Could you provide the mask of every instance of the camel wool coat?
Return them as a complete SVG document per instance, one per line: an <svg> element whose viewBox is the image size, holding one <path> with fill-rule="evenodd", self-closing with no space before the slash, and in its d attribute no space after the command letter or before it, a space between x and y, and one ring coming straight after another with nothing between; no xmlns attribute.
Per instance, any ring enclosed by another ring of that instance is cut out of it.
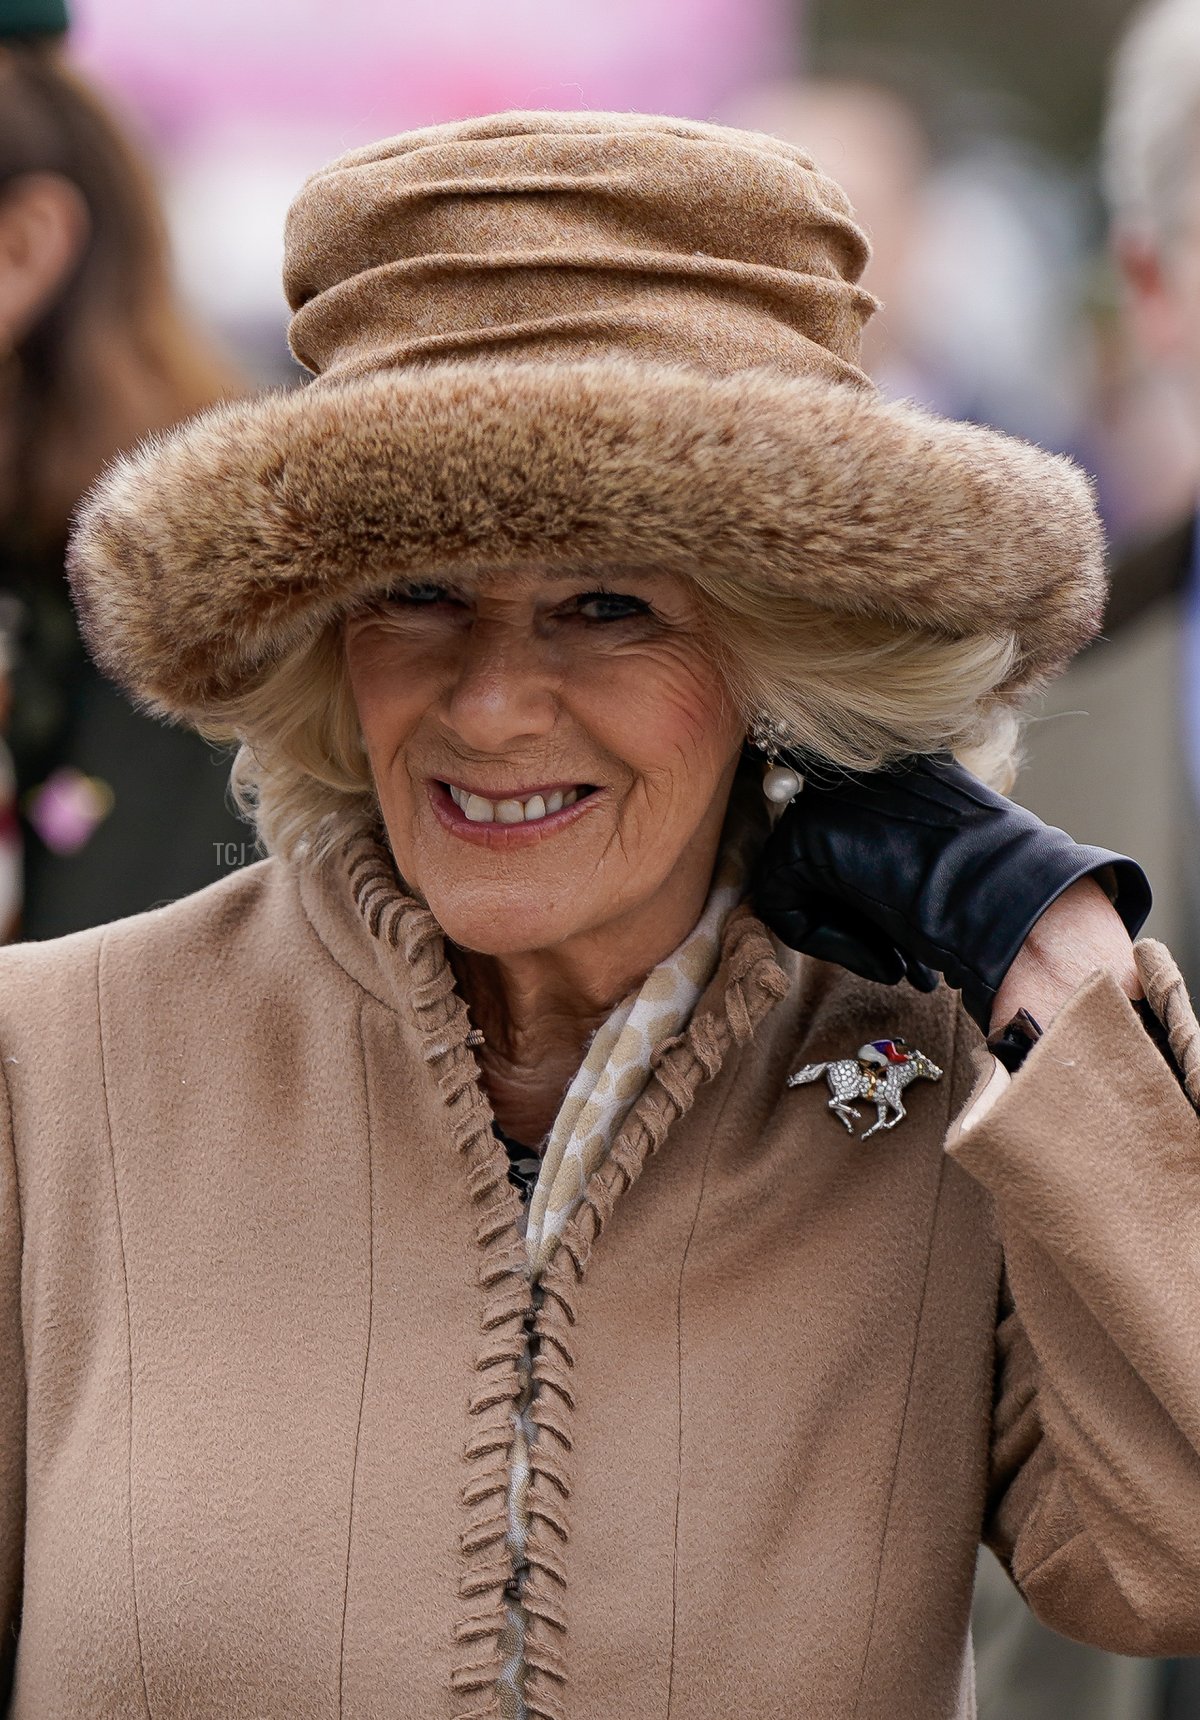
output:
<svg viewBox="0 0 1200 1720"><path fill-rule="evenodd" d="M1078 991L985 1118L963 1129L982 1046L953 995L877 987L780 950L744 908L727 924L721 967L684 1036L669 1044L531 1304L510 1188L437 925L395 887L385 856L366 840L316 870L266 861L162 911L1 955L0 1589L9 1720L455 1720L493 1715L504 1584L505 1462L526 1320L538 1333L528 1604L529 1709L535 1720L725 1720L737 1714L837 1720L959 1720L973 1712L967 1621L977 1540L987 1536L1040 1616L1067 1632L1128 1653L1200 1653L1200 1123L1185 1091L1113 982L1099 974ZM909 1117L892 1133L860 1145L827 1112L824 1086L785 1087L791 1070L902 1033L947 1072L908 1090ZM1190 1081L1198 1031L1160 946L1140 946L1148 990Z"/></svg>

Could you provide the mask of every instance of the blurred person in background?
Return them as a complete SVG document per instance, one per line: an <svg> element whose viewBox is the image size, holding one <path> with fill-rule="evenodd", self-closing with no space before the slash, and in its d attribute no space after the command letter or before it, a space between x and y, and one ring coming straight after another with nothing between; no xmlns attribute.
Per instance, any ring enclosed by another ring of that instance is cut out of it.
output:
<svg viewBox="0 0 1200 1720"><path fill-rule="evenodd" d="M113 455L236 390L236 380L179 307L171 285L166 237L152 179L103 101L65 61L61 38L68 22L60 0L0 0L0 592L15 615L7 741L13 764L25 870L19 934L33 939L56 935L147 908L205 885L248 853L248 832L228 808L223 760L195 736L139 714L92 666L80 643L61 567L70 516L79 498Z"/></svg>
<svg viewBox="0 0 1200 1720"><path fill-rule="evenodd" d="M1020 797L1036 811L1053 803L1063 821L1083 831L1099 826L1120 836L1134 830L1155 880L1154 930L1177 950L1194 996L1200 988L1200 866L1197 862L1200 782L1200 600L1194 506L1189 502L1146 541L1135 544L1117 559L1104 634L1045 702L1041 720L1031 728ZM1106 177L1113 218L1113 249L1125 292L1127 320L1145 361L1178 400L1184 431L1193 433L1191 494L1200 494L1200 9L1193 0L1160 0L1136 13L1116 56L1105 142Z"/></svg>
<svg viewBox="0 0 1200 1720"><path fill-rule="evenodd" d="M872 244L866 277L882 308L863 333L863 368L893 397L912 397L951 413L958 405L950 378L938 374L927 360L912 311L911 278L915 257L926 237L926 201L933 165L933 142L914 101L872 76L819 76L776 80L753 87L728 106L731 123L766 132L802 147L829 175L843 185Z"/></svg>
<svg viewBox="0 0 1200 1720"><path fill-rule="evenodd" d="M734 122L778 135L802 148L845 187L873 246L865 278L883 308L864 340L864 367L889 396L917 400L941 412L1001 428L1078 457L1091 443L1079 409L1082 342L1073 337L1081 221L1077 193L1058 165L1017 138L1004 111L982 91L974 101L948 95L942 68L920 54L880 55L848 45L827 50L827 67L806 76L759 83L726 106Z"/></svg>
<svg viewBox="0 0 1200 1720"><path fill-rule="evenodd" d="M11 941L19 923L21 885L21 842L18 816L15 771L10 750L5 739L11 715L11 636L16 607L0 599L0 943Z"/></svg>
<svg viewBox="0 0 1200 1720"><path fill-rule="evenodd" d="M1027 755L1016 793L1025 805L1083 834L1102 828L1111 842L1135 838L1156 884L1150 929L1176 950L1193 996L1200 987L1200 573L1194 506L1118 557L1103 635L1052 690L1027 735ZM1193 461L1193 493L1200 495L1200 161L1200 8L1194 0L1160 0L1135 12L1115 59L1105 139L1106 185L1111 204L1113 251L1123 283L1127 324L1156 381L1171 391L1180 423L1178 456ZM996 1568L982 1568L976 1614L981 1720L1136 1720L1143 1715L1188 1720L1200 1717L1200 1672L1195 1661L1138 1665L1062 1643L999 1592Z"/></svg>

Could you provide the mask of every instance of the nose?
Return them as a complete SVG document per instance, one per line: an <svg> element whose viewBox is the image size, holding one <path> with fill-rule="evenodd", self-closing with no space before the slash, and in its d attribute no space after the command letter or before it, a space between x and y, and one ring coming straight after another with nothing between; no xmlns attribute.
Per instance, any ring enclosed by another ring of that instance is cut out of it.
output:
<svg viewBox="0 0 1200 1720"><path fill-rule="evenodd" d="M464 635L445 700L444 720L463 746L476 753L500 753L549 733L557 717L556 679L537 640L520 628L479 618Z"/></svg>

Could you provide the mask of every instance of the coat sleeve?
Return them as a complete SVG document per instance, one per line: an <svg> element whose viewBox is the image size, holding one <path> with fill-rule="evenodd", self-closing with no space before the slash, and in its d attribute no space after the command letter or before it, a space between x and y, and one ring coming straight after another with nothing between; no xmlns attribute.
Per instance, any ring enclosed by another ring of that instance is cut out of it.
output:
<svg viewBox="0 0 1200 1720"><path fill-rule="evenodd" d="M0 1062L0 1631L0 1712L7 1712L19 1619L22 1584L25 1502L25 1378L20 1301L22 1230L8 1091Z"/></svg>
<svg viewBox="0 0 1200 1720"><path fill-rule="evenodd" d="M1146 943L1137 948L1148 999L1169 1032L1177 1069L1173 1072L1112 978L1098 973L1071 999L998 1101L976 1122L970 1106L951 1130L947 1150L993 1195L1004 1245L1006 1274L999 1317L987 1539L1042 1622L1078 1639L1124 1654L1200 1654L1200 1116L1200 1031L1174 965L1162 946Z"/></svg>

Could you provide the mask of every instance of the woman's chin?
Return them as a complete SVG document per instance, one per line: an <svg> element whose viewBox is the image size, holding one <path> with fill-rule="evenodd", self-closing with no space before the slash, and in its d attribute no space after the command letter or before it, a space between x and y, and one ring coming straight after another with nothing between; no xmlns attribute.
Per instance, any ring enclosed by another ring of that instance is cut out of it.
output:
<svg viewBox="0 0 1200 1720"><path fill-rule="evenodd" d="M569 913L547 907L544 901L525 901L509 898L502 901L463 903L459 901L438 899L438 891L427 897L428 906L451 943L475 954L499 958L512 957L554 947L590 927L588 918L580 914L576 905Z"/></svg>

